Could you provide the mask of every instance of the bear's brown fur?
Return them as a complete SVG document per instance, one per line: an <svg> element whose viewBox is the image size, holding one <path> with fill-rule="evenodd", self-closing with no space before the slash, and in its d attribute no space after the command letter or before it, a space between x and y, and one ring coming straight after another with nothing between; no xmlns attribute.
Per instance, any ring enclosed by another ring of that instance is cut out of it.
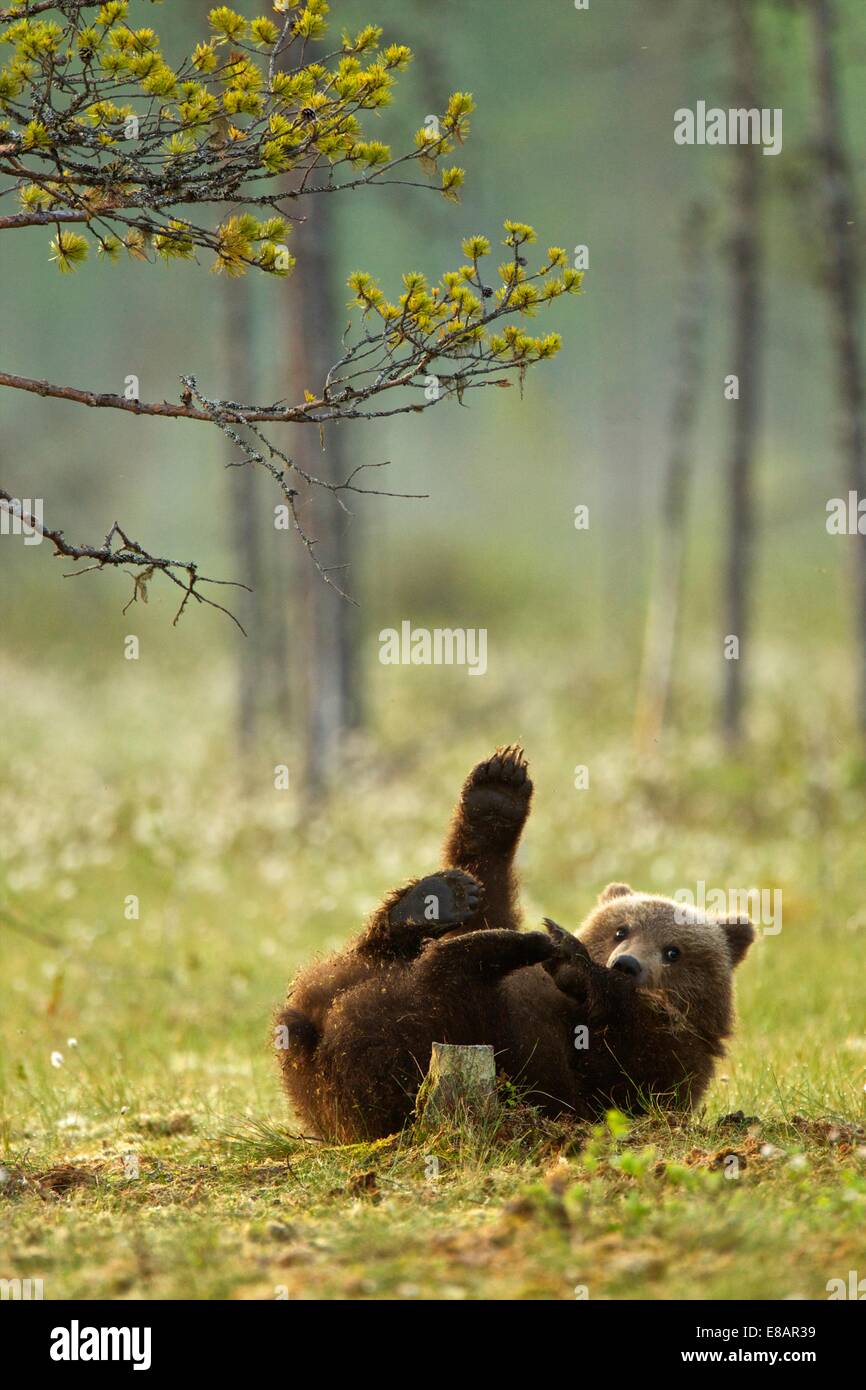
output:
<svg viewBox="0 0 866 1390"><path fill-rule="evenodd" d="M731 974L754 934L748 921L710 922L666 899L635 893L624 885L610 885L576 938L548 921L545 932L521 932L513 860L533 794L521 748L509 745L471 771L454 814L444 850L445 870L390 892L351 947L302 970L276 1023L285 1088L305 1124L323 1137L343 1142L383 1136L401 1128L409 1118L435 1042L493 1044L500 1070L526 1089L528 1100L550 1114L589 1118L610 1105L636 1110L648 1102L687 1107L703 1092L732 1025ZM672 946L682 951L676 962L663 957Z"/></svg>

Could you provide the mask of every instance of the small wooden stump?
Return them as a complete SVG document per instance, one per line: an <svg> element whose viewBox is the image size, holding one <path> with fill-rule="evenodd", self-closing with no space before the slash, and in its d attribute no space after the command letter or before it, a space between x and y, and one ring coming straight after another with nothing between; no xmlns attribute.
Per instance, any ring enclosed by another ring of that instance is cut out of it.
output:
<svg viewBox="0 0 866 1390"><path fill-rule="evenodd" d="M460 1117L480 1117L491 1112L495 1105L495 1063L493 1046L487 1045L453 1045L434 1042L428 1073L419 1091L417 1111L419 1117L424 1123L433 1124Z"/></svg>

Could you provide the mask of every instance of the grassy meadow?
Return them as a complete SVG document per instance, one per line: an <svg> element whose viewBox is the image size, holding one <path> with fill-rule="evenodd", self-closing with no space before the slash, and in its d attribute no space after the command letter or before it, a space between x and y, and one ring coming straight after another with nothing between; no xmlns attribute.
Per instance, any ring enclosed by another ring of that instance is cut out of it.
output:
<svg viewBox="0 0 866 1390"><path fill-rule="evenodd" d="M712 729L712 666L697 649L677 691L677 717L662 757L636 764L629 745L634 672L627 641L575 648L516 614L488 674L379 667L369 638L370 730L349 749L336 794L313 814L273 783L273 764L292 763L292 747L276 734L256 767L241 768L231 738L229 665L208 646L213 629L193 616L180 642L159 599L135 627L153 633L157 656L131 663L81 640L79 666L59 672L49 649L11 643L1 672L12 715L2 747L2 1050L0 1054L0 1276L43 1278L45 1298L825 1298L827 1280L866 1270L866 990L864 986L866 785L849 722L845 649L821 634L822 652L768 644L755 677L749 747L739 759L722 759ZM510 1096L497 1122L340 1149L299 1137L278 1086L268 1021L294 969L313 952L342 944L395 879L435 868L446 818L465 771L497 741L524 739L537 791L521 857L528 925L546 913L575 928L604 884L615 877L660 893L691 885L782 888L783 930L758 941L738 974L738 1033L700 1112L681 1122L613 1119L594 1130L542 1123ZM575 764L590 766L590 789L573 789Z"/></svg>

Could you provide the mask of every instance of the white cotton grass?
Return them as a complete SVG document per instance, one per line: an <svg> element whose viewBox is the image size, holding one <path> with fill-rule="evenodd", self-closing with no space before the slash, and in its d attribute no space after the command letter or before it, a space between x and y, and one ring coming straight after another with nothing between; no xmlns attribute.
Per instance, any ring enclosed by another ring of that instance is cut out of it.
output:
<svg viewBox="0 0 866 1390"><path fill-rule="evenodd" d="M57 1130L61 1132L74 1131L83 1131L86 1123L84 1117L76 1112L69 1112L58 1120L56 1126Z"/></svg>

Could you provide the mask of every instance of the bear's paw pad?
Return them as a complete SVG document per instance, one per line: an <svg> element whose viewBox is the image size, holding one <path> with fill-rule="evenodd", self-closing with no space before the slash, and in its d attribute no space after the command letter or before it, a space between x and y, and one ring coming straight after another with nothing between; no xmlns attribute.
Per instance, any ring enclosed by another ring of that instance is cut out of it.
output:
<svg viewBox="0 0 866 1390"><path fill-rule="evenodd" d="M390 909L389 918L392 924L427 928L432 933L465 923L480 907L483 895L481 884L470 874L457 870L445 870L421 879Z"/></svg>

